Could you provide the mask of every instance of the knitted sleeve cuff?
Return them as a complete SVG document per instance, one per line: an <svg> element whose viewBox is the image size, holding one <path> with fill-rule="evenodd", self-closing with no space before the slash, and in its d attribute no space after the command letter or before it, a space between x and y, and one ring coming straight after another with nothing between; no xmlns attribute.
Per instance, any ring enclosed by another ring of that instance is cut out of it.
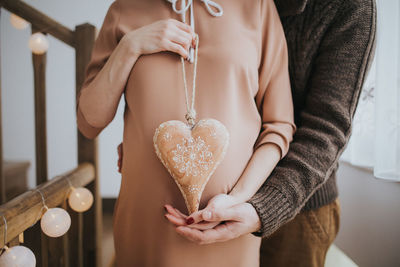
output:
<svg viewBox="0 0 400 267"><path fill-rule="evenodd" d="M274 187L266 185L263 186L261 191L257 192L251 199L246 202L250 203L254 207L256 211L259 216L261 223L261 227L259 231L252 233L253 235L264 238L269 236L280 227L282 223L288 216L291 212L290 208L290 204L286 196Z"/></svg>

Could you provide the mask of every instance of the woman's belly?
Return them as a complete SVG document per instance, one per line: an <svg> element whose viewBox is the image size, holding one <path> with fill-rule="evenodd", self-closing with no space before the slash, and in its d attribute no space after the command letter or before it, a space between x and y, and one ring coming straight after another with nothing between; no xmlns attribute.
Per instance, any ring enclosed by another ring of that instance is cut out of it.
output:
<svg viewBox="0 0 400 267"><path fill-rule="evenodd" d="M181 63L178 56L171 52L166 51L152 54L140 56L129 76L125 90L125 97L126 103L124 115L124 156L122 170L121 194L135 192L135 196L130 196L138 201L150 198L150 193L152 203L163 206L166 202L180 207L182 211L186 211L183 197L174 181L155 153L153 143L153 136L156 129L161 123L170 120L178 120L185 121L186 107L185 91L183 81ZM229 193L243 172L253 152L253 147L261 129L261 119L254 101L255 90L257 86L246 64L238 65L212 60L209 52L198 50L203 61L198 63L197 70L195 100L195 109L197 113L196 121L207 118L217 119L226 126L230 135L230 142L224 158L209 180L203 192L200 203L200 208L204 207L210 198L221 193ZM191 98L193 64L185 63L189 102Z"/></svg>

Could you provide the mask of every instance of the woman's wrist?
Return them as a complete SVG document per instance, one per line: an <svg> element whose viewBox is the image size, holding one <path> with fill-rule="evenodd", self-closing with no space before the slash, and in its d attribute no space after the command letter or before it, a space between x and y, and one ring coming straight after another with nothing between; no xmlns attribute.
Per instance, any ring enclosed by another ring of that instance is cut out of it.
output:
<svg viewBox="0 0 400 267"><path fill-rule="evenodd" d="M234 198L239 203L243 203L248 201L251 197L249 194L245 194L247 193L243 190L240 190L236 187L235 187L227 194L230 196Z"/></svg>
<svg viewBox="0 0 400 267"><path fill-rule="evenodd" d="M126 39L122 38L109 57L103 67L98 73L91 83L84 88L81 89L79 104L81 110L90 125L101 128L106 126L113 118L123 92L130 72L138 57L138 54L130 48L129 43Z"/></svg>
<svg viewBox="0 0 400 267"><path fill-rule="evenodd" d="M248 201L257 191L265 181L275 167L279 159L280 155L280 151L277 145L272 143L266 143L258 148L253 154L249 162L238 181L234 187L230 192L229 195L239 200L243 203Z"/></svg>
<svg viewBox="0 0 400 267"><path fill-rule="evenodd" d="M133 38L134 31L132 31L124 35L120 41L121 47L122 45L125 52L125 54L132 58L136 58L137 59L141 54L141 50L137 43Z"/></svg>

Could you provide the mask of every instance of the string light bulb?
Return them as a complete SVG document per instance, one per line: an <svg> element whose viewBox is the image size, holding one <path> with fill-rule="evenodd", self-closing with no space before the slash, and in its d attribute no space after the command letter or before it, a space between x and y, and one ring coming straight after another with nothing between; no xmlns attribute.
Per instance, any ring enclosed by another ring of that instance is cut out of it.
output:
<svg viewBox="0 0 400 267"><path fill-rule="evenodd" d="M22 266L27 267L35 267L36 265L36 259L34 253L28 248L24 246L19 245L9 248L6 246L4 247L5 251L3 253L0 257L0 267L18 267Z"/></svg>
<svg viewBox="0 0 400 267"><path fill-rule="evenodd" d="M83 187L77 187L79 188L74 188L71 192L68 198L68 202L71 208L76 211L78 212L82 212L86 211L92 206L93 202L93 195L90 190L87 189Z"/></svg>
<svg viewBox="0 0 400 267"><path fill-rule="evenodd" d="M41 32L37 32L33 34L32 34L29 40L28 45L32 52L32 53L37 54L41 54L45 53L48 49L49 45L49 43L46 36L42 33Z"/></svg>
<svg viewBox="0 0 400 267"><path fill-rule="evenodd" d="M14 246L10 248L6 245L7 241L7 222L3 213L2 215L4 222L4 246L2 249L2 253L0 256L0 267L17 267L21 266L28 267L36 267L36 259L34 253L28 248L24 246L20 245Z"/></svg>
<svg viewBox="0 0 400 267"><path fill-rule="evenodd" d="M13 13L11 13L10 18L10 22L16 29L21 30L22 30L28 27L29 23L25 20L17 15L16 15Z"/></svg>
<svg viewBox="0 0 400 267"><path fill-rule="evenodd" d="M51 237L58 237L63 235L69 230L71 223L71 219L69 214L64 209L56 207L57 208L51 208L46 211L41 218L41 223L40 223L42 231L47 235Z"/></svg>
<svg viewBox="0 0 400 267"><path fill-rule="evenodd" d="M70 185L71 191L68 197L68 202L70 206L74 211L81 212L87 211L92 205L93 203L93 195L91 191L84 187L79 187L75 188L71 183L69 179L67 177L67 181L68 181Z"/></svg>
<svg viewBox="0 0 400 267"><path fill-rule="evenodd" d="M41 194L43 206L42 209L45 207L46 211L41 217L41 221L40 223L42 231L47 235L51 237L58 237L63 235L69 230L71 223L71 218L67 211L61 208L56 207L54 208L48 208L46 204L45 205L45 200L43 195L39 189L35 189Z"/></svg>

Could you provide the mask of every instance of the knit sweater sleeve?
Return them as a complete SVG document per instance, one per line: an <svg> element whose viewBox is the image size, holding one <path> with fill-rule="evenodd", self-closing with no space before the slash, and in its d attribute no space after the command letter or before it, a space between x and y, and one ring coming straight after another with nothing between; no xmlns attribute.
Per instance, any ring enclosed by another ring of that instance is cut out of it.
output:
<svg viewBox="0 0 400 267"><path fill-rule="evenodd" d="M310 197L327 179L331 174L338 160L348 141L351 131L351 125L358 99L375 50L376 22L376 9L374 0L345 1L339 8L321 42L313 64L312 73L306 89L307 93L304 108L300 110L298 127L287 154L278 164L262 187L258 191L248 202L253 205L261 220L261 230L252 234L259 236L266 237L270 235L281 226L295 217Z"/></svg>
<svg viewBox="0 0 400 267"><path fill-rule="evenodd" d="M80 90L76 97L76 117L78 128L82 134L89 138L91 138L98 135L105 127L95 127L88 122L82 112L79 102L80 96L83 90L94 80L96 76L105 64L118 43L118 38L116 31L119 19L119 1L117 0L112 3L107 11L101 27L97 35L91 54L91 58L85 69L85 77Z"/></svg>
<svg viewBox="0 0 400 267"><path fill-rule="evenodd" d="M261 24L261 37L260 62L258 71L259 83L259 90L255 97L255 101L261 117L262 125L260 133L254 145L254 151L264 144L271 143L277 145L280 150L280 157L281 159L286 155L293 137L296 127L294 120L293 104L291 92L288 64L288 53L286 40L282 25L275 5L272 0L267 1L261 0L260 16Z"/></svg>

